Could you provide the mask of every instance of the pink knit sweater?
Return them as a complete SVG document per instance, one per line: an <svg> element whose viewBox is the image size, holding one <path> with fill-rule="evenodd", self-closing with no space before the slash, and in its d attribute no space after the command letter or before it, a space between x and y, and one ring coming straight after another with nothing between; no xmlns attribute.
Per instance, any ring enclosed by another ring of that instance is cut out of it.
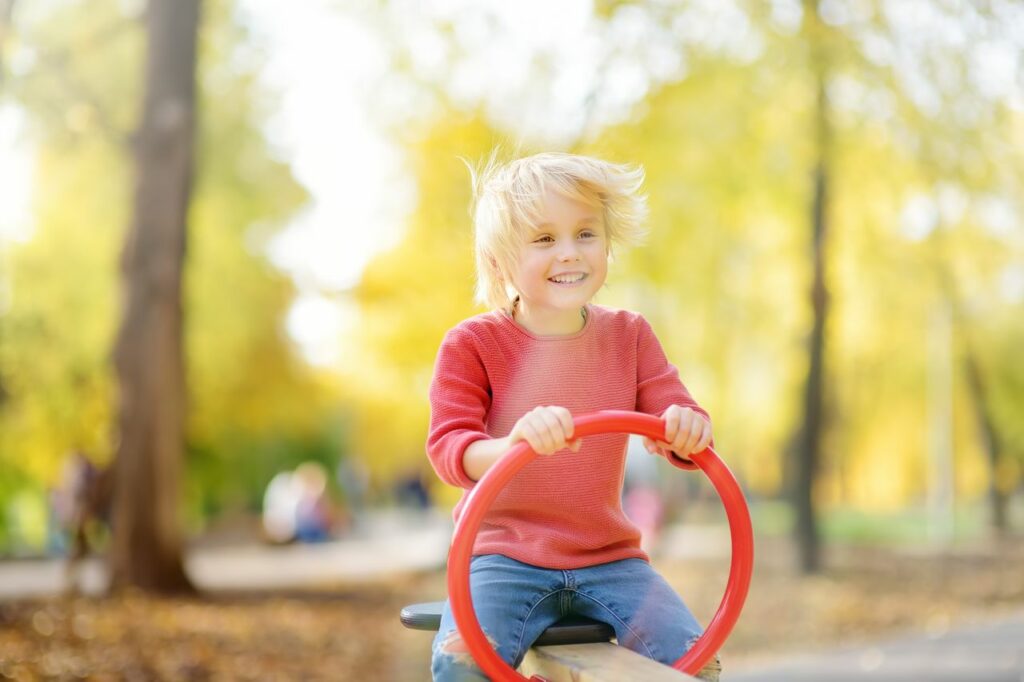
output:
<svg viewBox="0 0 1024 682"><path fill-rule="evenodd" d="M637 313L590 305L583 330L570 336L537 337L518 325L507 313L496 311L469 318L448 332L439 350L430 392L431 418L426 452L441 480L469 490L475 484L462 467L463 452L475 440L506 436L520 417L538 405L561 405L575 414L607 409L630 410L659 415L673 403L690 407L707 417L680 381L676 368L668 362L648 322ZM625 517L620 502L627 438L623 433L586 437L579 452L562 451L537 458L519 472L494 501L481 526L473 551L474 555L495 553L538 566L560 569L577 568L633 557L647 559L639 544L640 531ZM466 493L453 512L457 521L466 498Z"/></svg>

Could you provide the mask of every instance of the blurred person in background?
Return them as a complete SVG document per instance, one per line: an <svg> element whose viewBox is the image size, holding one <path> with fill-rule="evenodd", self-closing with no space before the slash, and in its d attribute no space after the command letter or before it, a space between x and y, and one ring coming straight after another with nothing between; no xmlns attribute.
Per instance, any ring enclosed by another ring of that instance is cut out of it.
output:
<svg viewBox="0 0 1024 682"><path fill-rule="evenodd" d="M334 513L333 506L327 494L327 472L321 463L309 461L300 465L295 470L293 480L297 487L297 496L295 508L295 536L298 541L309 543L323 542L331 539L334 528Z"/></svg>
<svg viewBox="0 0 1024 682"><path fill-rule="evenodd" d="M268 541L277 544L285 544L295 541L308 543L325 542L348 529L349 519L343 508L333 502L330 497L327 486L328 477L326 468L318 462L310 461L299 465L294 471L279 472L269 483L264 494L263 511L263 530Z"/></svg>
<svg viewBox="0 0 1024 682"><path fill-rule="evenodd" d="M413 467L399 477L394 486L394 492L397 504L402 507L418 511L427 511L433 506L425 478L426 473L419 467Z"/></svg>
<svg viewBox="0 0 1024 682"><path fill-rule="evenodd" d="M264 532L268 541L277 544L289 543L295 539L298 498L296 485L293 481L293 473L289 471L282 471L275 475L267 486L264 494L262 519Z"/></svg>
<svg viewBox="0 0 1024 682"><path fill-rule="evenodd" d="M77 573L81 561L86 558L103 542L110 527L110 517L113 489L113 472L111 467L98 468L87 455L78 448L69 453L63 465L60 482L50 493L50 512L53 524L58 530L58 537L50 541L53 547L66 552L67 562L65 568L67 585L71 591L77 590Z"/></svg>

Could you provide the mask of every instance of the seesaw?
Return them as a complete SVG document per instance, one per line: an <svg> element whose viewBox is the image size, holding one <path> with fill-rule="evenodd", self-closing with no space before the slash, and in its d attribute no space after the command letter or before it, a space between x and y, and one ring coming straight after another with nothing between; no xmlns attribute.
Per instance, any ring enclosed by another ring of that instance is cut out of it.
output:
<svg viewBox="0 0 1024 682"><path fill-rule="evenodd" d="M485 514L501 490L515 474L538 455L525 442L517 443L484 475L470 493L456 528L448 559L447 587L453 615L460 633L476 663L495 682L562 682L606 682L630 680L653 682L685 679L701 670L725 642L738 619L749 589L753 564L753 536L748 507L734 475L711 448L691 456L693 465L675 461L680 468L702 470L711 482L722 501L730 527L732 550L730 571L723 599L700 639L670 668L609 642L615 634L609 625L581 617L568 617L544 631L516 672L495 653L480 627L473 608L468 572L474 541ZM665 428L664 420L650 415L624 411L601 411L575 417L574 439L606 433L629 433L662 440ZM439 626L443 601L409 605L401 611L402 624L413 629L436 630Z"/></svg>

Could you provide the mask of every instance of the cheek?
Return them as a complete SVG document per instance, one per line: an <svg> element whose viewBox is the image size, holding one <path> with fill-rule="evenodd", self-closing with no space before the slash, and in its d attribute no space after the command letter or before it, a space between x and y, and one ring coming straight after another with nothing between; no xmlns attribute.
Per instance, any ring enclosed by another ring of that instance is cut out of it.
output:
<svg viewBox="0 0 1024 682"><path fill-rule="evenodd" d="M591 269L593 273L603 275L607 273L608 267L608 254L606 249L603 246L590 253L588 258Z"/></svg>
<svg viewBox="0 0 1024 682"><path fill-rule="evenodd" d="M531 276L540 273L546 272L548 265L547 261L539 257L535 256L530 258L525 259L523 263L523 271Z"/></svg>
<svg viewBox="0 0 1024 682"><path fill-rule="evenodd" d="M545 273L546 265L535 257L523 256L511 273L513 283L520 284L526 283Z"/></svg>

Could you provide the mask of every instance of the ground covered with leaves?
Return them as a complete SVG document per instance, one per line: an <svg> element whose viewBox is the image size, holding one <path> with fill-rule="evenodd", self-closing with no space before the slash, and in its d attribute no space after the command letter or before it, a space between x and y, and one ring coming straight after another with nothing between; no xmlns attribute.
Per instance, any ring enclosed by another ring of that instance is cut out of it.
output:
<svg viewBox="0 0 1024 682"><path fill-rule="evenodd" d="M216 594L174 599L127 594L112 598L68 597L0 603L0 678L22 680L348 680L414 682L428 679L430 634L402 629L397 617L402 604L441 598L445 592L442 573L395 576L371 584L324 586L301 592L261 594ZM761 542L751 592L742 618L722 654L727 668L749 668L786 654L866 643L909 632L940 633L957 626L997 618L1024 608L1024 543L1018 539L943 552L871 547L830 548L826 570L814 577L797 577L791 566L791 552L780 543ZM705 623L718 605L728 568L726 559L660 561L656 563Z"/></svg>

